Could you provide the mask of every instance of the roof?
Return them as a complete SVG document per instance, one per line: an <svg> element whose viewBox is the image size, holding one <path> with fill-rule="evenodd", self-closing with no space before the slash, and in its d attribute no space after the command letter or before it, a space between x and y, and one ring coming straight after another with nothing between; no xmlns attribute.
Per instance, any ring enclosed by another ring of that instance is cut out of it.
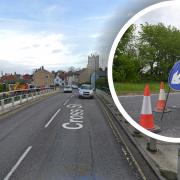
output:
<svg viewBox="0 0 180 180"><path fill-rule="evenodd" d="M21 76L17 75L8 74L1 77L1 82L7 82L8 81L13 82L17 81L20 77Z"/></svg>
<svg viewBox="0 0 180 180"><path fill-rule="evenodd" d="M67 76L80 75L80 73L83 71L81 70L73 72L71 71L67 72Z"/></svg>
<svg viewBox="0 0 180 180"><path fill-rule="evenodd" d="M23 75L23 80L28 81L32 81L33 80L31 75L27 74Z"/></svg>

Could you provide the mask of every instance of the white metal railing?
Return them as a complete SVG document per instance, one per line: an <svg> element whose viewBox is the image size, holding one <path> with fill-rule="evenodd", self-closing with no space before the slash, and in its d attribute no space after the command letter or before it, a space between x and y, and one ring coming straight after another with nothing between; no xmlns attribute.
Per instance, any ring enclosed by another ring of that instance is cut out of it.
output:
<svg viewBox="0 0 180 180"><path fill-rule="evenodd" d="M4 111L5 109L12 108L17 105L19 105L25 103L29 101L37 98L51 93L55 91L55 89L53 88L39 89L35 88L37 89L31 89L21 90L11 91L0 93L0 111Z"/></svg>

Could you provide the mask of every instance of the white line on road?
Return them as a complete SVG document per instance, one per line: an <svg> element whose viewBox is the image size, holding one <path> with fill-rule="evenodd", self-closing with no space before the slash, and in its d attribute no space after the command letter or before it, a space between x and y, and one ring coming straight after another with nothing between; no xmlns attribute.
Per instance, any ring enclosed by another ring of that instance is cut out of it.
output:
<svg viewBox="0 0 180 180"><path fill-rule="evenodd" d="M47 128L49 125L54 119L61 110L61 109L62 108L58 109L56 113L53 115L49 121L44 127Z"/></svg>
<svg viewBox="0 0 180 180"><path fill-rule="evenodd" d="M67 99L63 105L65 106L69 101L71 99Z"/></svg>
<svg viewBox="0 0 180 180"><path fill-rule="evenodd" d="M29 146L19 159L16 164L15 164L11 170L6 176L4 179L4 180L8 180L12 175L18 167L23 160L27 155L31 149L32 147L33 146Z"/></svg>

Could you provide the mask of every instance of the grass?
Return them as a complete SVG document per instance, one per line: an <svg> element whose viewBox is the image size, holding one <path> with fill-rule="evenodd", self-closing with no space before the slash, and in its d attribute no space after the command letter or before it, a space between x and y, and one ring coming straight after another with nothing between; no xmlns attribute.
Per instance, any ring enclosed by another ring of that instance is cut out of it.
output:
<svg viewBox="0 0 180 180"><path fill-rule="evenodd" d="M143 94L145 85L147 84L147 82L137 83L121 83L115 82L114 84L117 95L132 94ZM149 82L150 90L151 93L157 93L159 92L160 84L159 82ZM168 89L168 85L169 84L165 83L165 90L167 93Z"/></svg>

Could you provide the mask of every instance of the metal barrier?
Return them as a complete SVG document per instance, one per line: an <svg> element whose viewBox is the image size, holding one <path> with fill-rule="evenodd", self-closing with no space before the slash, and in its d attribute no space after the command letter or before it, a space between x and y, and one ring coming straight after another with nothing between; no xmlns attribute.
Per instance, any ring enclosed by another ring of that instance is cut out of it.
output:
<svg viewBox="0 0 180 180"><path fill-rule="evenodd" d="M39 89L35 88L37 89L29 89L23 90L11 91L0 93L0 111L4 111L5 109L12 108L17 105L19 105L23 103L25 103L29 101L45 95L50 94L50 93L55 91L55 89L53 88Z"/></svg>
<svg viewBox="0 0 180 180"><path fill-rule="evenodd" d="M110 91L109 87L104 87L104 86L100 88L99 89L109 94L111 94Z"/></svg>

